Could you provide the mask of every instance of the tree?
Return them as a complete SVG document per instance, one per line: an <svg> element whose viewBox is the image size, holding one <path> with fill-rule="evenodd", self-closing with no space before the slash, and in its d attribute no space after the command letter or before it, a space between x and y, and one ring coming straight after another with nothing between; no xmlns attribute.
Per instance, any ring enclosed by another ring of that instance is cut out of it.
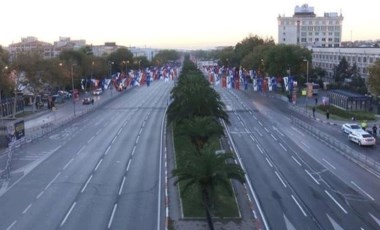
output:
<svg viewBox="0 0 380 230"><path fill-rule="evenodd" d="M4 98L5 94L9 94L9 91L11 87L11 84L8 77L9 71L9 53L4 49L0 46L0 101L1 103L1 98Z"/></svg>
<svg viewBox="0 0 380 230"><path fill-rule="evenodd" d="M224 133L223 128L217 120L214 117L206 116L204 117L195 117L184 120L179 126L178 130L180 135L188 136L193 144L196 148L199 153L204 147L210 138L215 137L221 137Z"/></svg>
<svg viewBox="0 0 380 230"><path fill-rule="evenodd" d="M112 65L112 69L117 72L121 72L120 73L125 71L125 69L132 65L134 60L133 58L133 54L129 49L125 48L120 48L113 52L107 57L107 61L113 63Z"/></svg>
<svg viewBox="0 0 380 230"><path fill-rule="evenodd" d="M174 50L170 50L166 49L167 50L160 50L153 58L152 63L156 65L162 65L169 62L170 61L177 61L180 57L180 55L178 51Z"/></svg>
<svg viewBox="0 0 380 230"><path fill-rule="evenodd" d="M211 209L213 201L213 197L215 197L215 190L216 186L222 186L232 194L230 179L235 179L242 183L245 181L244 172L240 166L234 163L232 153L223 153L217 154L209 148L207 148L202 150L200 155L192 154L187 154L188 158L185 164L182 165L172 171L173 175L177 177L175 184L182 182L184 183L182 193L187 193L189 186L196 186L201 194L203 207L204 207L208 224L211 230L215 229L214 228L211 215Z"/></svg>
<svg viewBox="0 0 380 230"><path fill-rule="evenodd" d="M335 67L334 75L334 79L336 83L342 83L346 80L345 79L350 77L350 66L344 56L340 61L338 65L338 66Z"/></svg>
<svg viewBox="0 0 380 230"><path fill-rule="evenodd" d="M377 96L380 96L380 60L378 60L371 66L370 66L368 70L369 70L368 82L369 88L371 93Z"/></svg>

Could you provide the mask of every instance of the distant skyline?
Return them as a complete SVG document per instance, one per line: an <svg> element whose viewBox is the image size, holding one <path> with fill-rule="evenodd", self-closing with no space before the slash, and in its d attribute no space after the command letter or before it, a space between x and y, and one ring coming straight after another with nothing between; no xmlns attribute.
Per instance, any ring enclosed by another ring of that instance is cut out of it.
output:
<svg viewBox="0 0 380 230"><path fill-rule="evenodd" d="M22 38L30 36L36 37L41 41L52 43L62 37L69 37L73 40L86 40L86 44L102 45L106 42L114 42L118 45L165 49L202 49L213 48L217 46L233 46L250 35L257 35L264 39L272 37L277 44L278 29L277 20L278 15L289 17L293 16L295 6L306 4L313 7L316 15L321 17L326 12L336 12L343 15L343 28L342 41L369 40L375 40L380 39L380 15L378 11L380 3L372 0L352 1L340 1L336 0L322 1L313 0L309 1L289 1L267 0L259 3L251 0L221 0L217 1L207 0L180 1L172 0L140 0L136 1L110 0L105 1L101 0L87 1L73 0L59 1L37 0L14 0L0 2L1 10L0 19L2 31L0 38L0 45L5 46L20 42Z"/></svg>

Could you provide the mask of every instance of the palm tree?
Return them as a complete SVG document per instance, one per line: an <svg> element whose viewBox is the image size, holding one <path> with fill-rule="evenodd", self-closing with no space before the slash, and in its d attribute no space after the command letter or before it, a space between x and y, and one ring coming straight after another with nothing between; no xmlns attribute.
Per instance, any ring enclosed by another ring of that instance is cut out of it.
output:
<svg viewBox="0 0 380 230"><path fill-rule="evenodd" d="M198 152L203 148L210 138L215 137L220 137L224 134L223 129L218 120L213 117L208 116L202 117L197 116L192 118L184 120L179 126L177 130L179 131L178 134L181 135L188 136L193 144L196 148Z"/></svg>
<svg viewBox="0 0 380 230"><path fill-rule="evenodd" d="M223 186L231 195L232 193L230 179L235 179L243 183L244 181L244 172L240 166L234 163L232 153L225 153L217 154L210 148L201 149L201 154L187 154L187 161L172 171L173 175L177 177L176 181L174 182L175 186L179 181L183 181L184 185L180 192L185 194L189 187L196 186L201 193L202 200L202 204L205 209L207 221L210 228L212 230L214 229L210 209L216 186Z"/></svg>

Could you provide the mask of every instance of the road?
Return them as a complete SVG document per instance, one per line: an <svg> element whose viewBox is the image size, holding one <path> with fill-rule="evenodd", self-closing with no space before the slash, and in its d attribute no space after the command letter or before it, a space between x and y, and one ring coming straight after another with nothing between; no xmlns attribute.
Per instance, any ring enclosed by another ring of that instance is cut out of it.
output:
<svg viewBox="0 0 380 230"><path fill-rule="evenodd" d="M129 90L111 101L98 107L65 127L51 134L39 141L18 149L15 154L16 170L12 172L12 179L6 187L0 192L0 229L34 229L161 229L164 222L162 218L162 172L161 168L163 121L170 90L174 84L157 81L149 87L143 86Z"/></svg>
<svg viewBox="0 0 380 230"><path fill-rule="evenodd" d="M380 182L378 178L354 164L308 134L303 130L293 126L289 115L296 112L288 109L286 103L260 94L254 94L250 96L243 92L223 89L216 87L226 105L229 112L231 123L228 129L229 134L243 164L256 195L262 208L263 224L272 229L376 229L380 228L379 196Z"/></svg>

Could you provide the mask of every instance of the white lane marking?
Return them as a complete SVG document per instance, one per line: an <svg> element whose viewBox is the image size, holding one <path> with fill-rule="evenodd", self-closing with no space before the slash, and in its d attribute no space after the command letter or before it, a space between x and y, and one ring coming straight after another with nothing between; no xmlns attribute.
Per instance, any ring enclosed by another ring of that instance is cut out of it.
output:
<svg viewBox="0 0 380 230"><path fill-rule="evenodd" d="M279 143L280 146L286 151L288 150L281 144L283 143Z"/></svg>
<svg viewBox="0 0 380 230"><path fill-rule="evenodd" d="M23 210L22 214L24 214L31 208L32 204L30 204Z"/></svg>
<svg viewBox="0 0 380 230"><path fill-rule="evenodd" d="M36 199L38 199L43 195L44 191L42 191L37 195Z"/></svg>
<svg viewBox="0 0 380 230"><path fill-rule="evenodd" d="M279 133L280 135L284 137L285 135L279 130L275 127L273 125L273 129Z"/></svg>
<svg viewBox="0 0 380 230"><path fill-rule="evenodd" d="M351 181L351 185L352 184L356 187L364 194L370 198L370 199L374 201L375 199L370 195L363 189L357 185L354 181Z"/></svg>
<svg viewBox="0 0 380 230"><path fill-rule="evenodd" d="M292 155L293 156L291 156L294 161L300 166L302 166L300 162Z"/></svg>
<svg viewBox="0 0 380 230"><path fill-rule="evenodd" d="M96 136L92 136L88 141L87 143L89 144L95 137Z"/></svg>
<svg viewBox="0 0 380 230"><path fill-rule="evenodd" d="M82 194L88 185L93 176L94 175L90 175L90 177L89 177L81 191Z"/></svg>
<svg viewBox="0 0 380 230"><path fill-rule="evenodd" d="M117 204L115 204L110 218L108 225L108 229L112 228L111 227L115 212L116 212Z"/></svg>
<svg viewBox="0 0 380 230"><path fill-rule="evenodd" d="M76 202L74 202L70 208L64 219L62 221L60 225L60 227L62 227L68 218L74 208L76 204Z"/></svg>
<svg viewBox="0 0 380 230"><path fill-rule="evenodd" d="M260 126L262 126L264 125L259 121L258 122Z"/></svg>
<svg viewBox="0 0 380 230"><path fill-rule="evenodd" d="M277 139L272 133L271 136L276 142L277 140Z"/></svg>
<svg viewBox="0 0 380 230"><path fill-rule="evenodd" d="M240 123L243 128L244 126L244 124L241 120Z"/></svg>
<svg viewBox="0 0 380 230"><path fill-rule="evenodd" d="M273 167L273 166L270 162L268 158L266 158L267 163L271 166L269 167Z"/></svg>
<svg viewBox="0 0 380 230"><path fill-rule="evenodd" d="M327 216L332 225L334 230L344 230L337 222L326 213Z"/></svg>
<svg viewBox="0 0 380 230"><path fill-rule="evenodd" d="M255 142L255 140L253 136L251 134L250 136L251 140Z"/></svg>
<svg viewBox="0 0 380 230"><path fill-rule="evenodd" d="M139 134L139 136L142 132L142 129L140 127Z"/></svg>
<svg viewBox="0 0 380 230"><path fill-rule="evenodd" d="M114 143L118 136L115 136L112 141L112 145Z"/></svg>
<svg viewBox="0 0 380 230"><path fill-rule="evenodd" d="M334 202L345 214L348 214L348 212L340 205L338 201L336 201L332 195L326 190L325 191L325 192Z"/></svg>
<svg viewBox="0 0 380 230"><path fill-rule="evenodd" d="M311 174L306 168L305 171L314 181L316 183L319 185L321 184L311 175Z"/></svg>
<svg viewBox="0 0 380 230"><path fill-rule="evenodd" d="M251 116L256 120L257 120L257 117L254 115Z"/></svg>
<svg viewBox="0 0 380 230"><path fill-rule="evenodd" d="M304 137L305 135L297 129L295 127L291 126L291 128L302 136Z"/></svg>
<svg viewBox="0 0 380 230"><path fill-rule="evenodd" d="M60 176L61 172L58 172L56 176L51 180L45 188L44 190L48 189L53 182Z"/></svg>
<svg viewBox="0 0 380 230"><path fill-rule="evenodd" d="M292 198L301 211L306 218L307 216L307 214L306 213L296 199L292 194L291 196Z"/></svg>
<svg viewBox="0 0 380 230"><path fill-rule="evenodd" d="M276 170L275 173L279 180L280 180L284 187L288 187L287 186L283 180L280 176Z"/></svg>
<svg viewBox="0 0 380 230"><path fill-rule="evenodd" d="M64 171L70 164L71 164L74 159L73 157L63 168Z"/></svg>
<svg viewBox="0 0 380 230"><path fill-rule="evenodd" d="M97 136L102 130L103 129L99 129L96 133Z"/></svg>
<svg viewBox="0 0 380 230"><path fill-rule="evenodd" d="M83 151L86 146L84 146L86 145L82 146L80 150L76 153L78 155Z"/></svg>
<svg viewBox="0 0 380 230"><path fill-rule="evenodd" d="M374 219L376 223L380 226L380 220L371 213L368 214Z"/></svg>
<svg viewBox="0 0 380 230"><path fill-rule="evenodd" d="M302 145L309 149L310 149L310 146L306 145L305 143L301 142Z"/></svg>
<svg viewBox="0 0 380 230"><path fill-rule="evenodd" d="M8 226L6 230L10 230L17 222L18 221L15 221L13 222Z"/></svg>
<svg viewBox="0 0 380 230"><path fill-rule="evenodd" d="M135 144L138 144L140 136L141 135L138 135L136 140Z"/></svg>
<svg viewBox="0 0 380 230"><path fill-rule="evenodd" d="M269 132L269 131L265 126L264 129L268 134Z"/></svg>
<svg viewBox="0 0 380 230"><path fill-rule="evenodd" d="M116 134L119 135L120 135L120 134L122 130L123 129L119 129L118 133Z"/></svg>
<svg viewBox="0 0 380 230"><path fill-rule="evenodd" d="M111 147L112 146L108 146L108 149L107 147L106 151L104 155L107 155Z"/></svg>
<svg viewBox="0 0 380 230"><path fill-rule="evenodd" d="M135 152L136 146L134 146L131 154L133 156Z"/></svg>
<svg viewBox="0 0 380 230"><path fill-rule="evenodd" d="M124 175L121 186L120 187L118 195L121 195L122 190L126 179L126 178Z"/></svg>
<svg viewBox="0 0 380 230"><path fill-rule="evenodd" d="M126 170L127 171L129 171L129 169L131 162L131 158L128 162L128 164Z"/></svg>
<svg viewBox="0 0 380 230"><path fill-rule="evenodd" d="M322 160L326 163L332 168L335 170L337 168L335 167L329 162L323 158Z"/></svg>
<svg viewBox="0 0 380 230"><path fill-rule="evenodd" d="M97 170L102 162L103 161L103 157L102 159L100 159L94 170L94 171L98 171Z"/></svg>
<svg viewBox="0 0 380 230"><path fill-rule="evenodd" d="M256 145L259 150L263 155L264 153L260 146L258 144Z"/></svg>

